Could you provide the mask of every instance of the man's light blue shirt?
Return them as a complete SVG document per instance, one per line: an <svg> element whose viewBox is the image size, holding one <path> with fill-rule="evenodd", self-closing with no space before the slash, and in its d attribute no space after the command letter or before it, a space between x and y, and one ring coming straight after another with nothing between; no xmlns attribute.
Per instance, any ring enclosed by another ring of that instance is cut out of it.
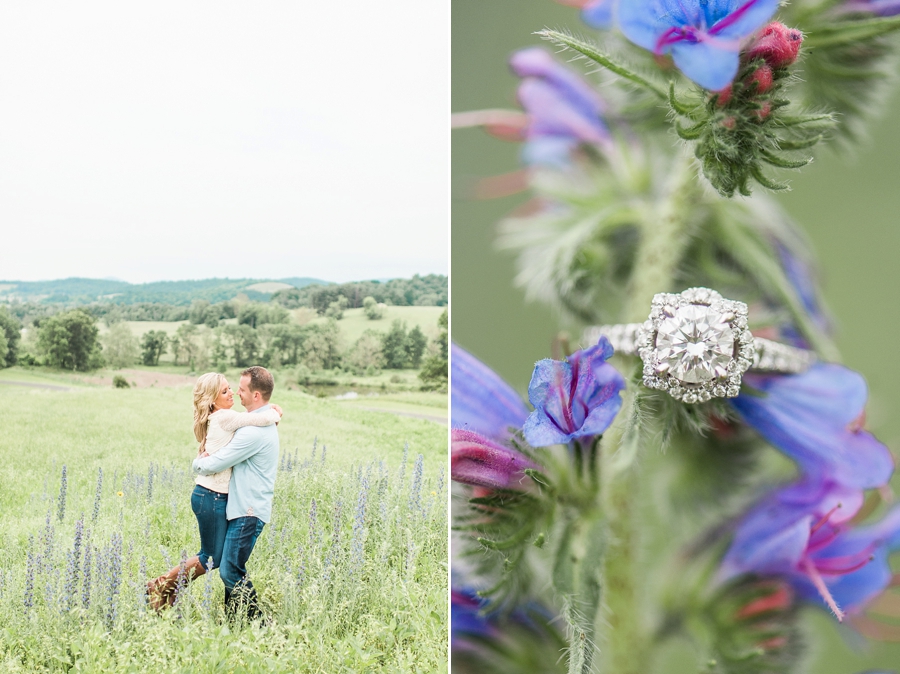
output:
<svg viewBox="0 0 900 674"><path fill-rule="evenodd" d="M279 452L279 440L276 425L260 427L251 426L239 428L229 443L211 456L194 459L193 471L202 475L210 475L231 467L232 475L229 487L226 515L228 520L249 516L256 517L266 523L270 521L275 479L277 475ZM257 413L270 409L268 404L249 413Z"/></svg>

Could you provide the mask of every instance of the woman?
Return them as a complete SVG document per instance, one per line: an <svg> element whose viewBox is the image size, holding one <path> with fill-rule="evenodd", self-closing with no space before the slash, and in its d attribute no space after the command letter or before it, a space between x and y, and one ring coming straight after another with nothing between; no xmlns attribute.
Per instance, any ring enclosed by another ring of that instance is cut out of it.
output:
<svg viewBox="0 0 900 674"><path fill-rule="evenodd" d="M281 407L273 404L270 410L254 414L233 411L234 395L224 376L217 373L208 373L201 376L195 385L193 393L194 417L194 435L200 444L198 453L213 454L230 442L237 429L246 426L266 426L279 423L282 415ZM219 473L195 478L196 485L191 498L192 510L197 518L201 543L200 553L186 561L183 578L188 582L217 567L221 560L227 526L226 511L229 484L232 470L229 468ZM181 564L163 575L147 583L147 593L150 605L157 611L174 603L176 586L181 568Z"/></svg>

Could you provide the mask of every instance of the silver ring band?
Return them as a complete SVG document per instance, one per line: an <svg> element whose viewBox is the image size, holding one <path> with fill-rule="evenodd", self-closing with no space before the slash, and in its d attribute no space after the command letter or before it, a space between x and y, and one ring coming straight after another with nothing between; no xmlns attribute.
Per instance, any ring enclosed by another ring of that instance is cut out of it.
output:
<svg viewBox="0 0 900 674"><path fill-rule="evenodd" d="M705 288L692 288L677 294L661 293L654 296L648 321L637 323L590 327L584 333L585 343L594 344L603 336L607 337L616 352L639 356L644 363L643 382L648 387L665 391L677 399L687 403L705 402L715 397L729 398L739 395L743 374L749 370L782 373L801 373L817 360L814 352L753 336L748 327L746 303L723 298L718 292Z"/></svg>
<svg viewBox="0 0 900 674"><path fill-rule="evenodd" d="M754 350L750 370L755 371L781 373L802 373L817 360L814 352L754 336L753 341ZM628 355L638 355L637 336L643 324L632 323L602 326L593 326L586 329L583 337L585 344L595 344L601 336L606 336L617 353Z"/></svg>

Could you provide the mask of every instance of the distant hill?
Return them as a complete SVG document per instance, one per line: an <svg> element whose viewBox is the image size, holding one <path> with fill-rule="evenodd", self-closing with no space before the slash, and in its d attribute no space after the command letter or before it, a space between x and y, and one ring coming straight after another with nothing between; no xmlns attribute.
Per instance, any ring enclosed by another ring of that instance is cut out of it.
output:
<svg viewBox="0 0 900 674"><path fill-rule="evenodd" d="M48 304L82 305L103 302L118 304L161 303L177 306L188 305L194 300L206 300L212 303L228 301L243 293L251 300L268 301L273 293L291 287L300 289L312 285L329 286L331 282L319 279L295 277L284 279L213 279L182 281L167 281L139 284L131 284L123 281L108 279L71 278L58 280L29 282L15 281L0 281L0 303L21 302Z"/></svg>

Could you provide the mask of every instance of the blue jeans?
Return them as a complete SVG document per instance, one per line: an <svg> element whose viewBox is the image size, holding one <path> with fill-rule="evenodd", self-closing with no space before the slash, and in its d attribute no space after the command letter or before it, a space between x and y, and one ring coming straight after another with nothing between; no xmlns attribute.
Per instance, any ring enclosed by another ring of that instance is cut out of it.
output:
<svg viewBox="0 0 900 674"><path fill-rule="evenodd" d="M198 522L201 546L198 556L205 569L209 570L220 566L222 560L227 528L226 510L228 495L214 491L200 485L196 485L191 496L191 505ZM210 567L210 557L212 562Z"/></svg>
<svg viewBox="0 0 900 674"><path fill-rule="evenodd" d="M246 564L251 554L257 539L263 530L265 523L256 517L247 516L234 519L228 521L222 561L220 568L220 576L225 586L225 607L227 616L232 617L241 609L246 610L246 617L251 620L261 615L255 590L247 575Z"/></svg>

